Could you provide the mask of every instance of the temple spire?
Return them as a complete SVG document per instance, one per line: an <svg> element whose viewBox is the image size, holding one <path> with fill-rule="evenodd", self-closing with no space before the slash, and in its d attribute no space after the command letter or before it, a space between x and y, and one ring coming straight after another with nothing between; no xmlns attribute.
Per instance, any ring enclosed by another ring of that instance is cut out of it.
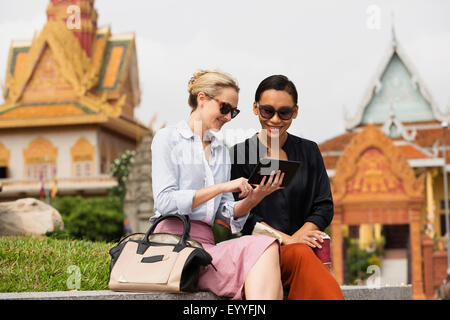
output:
<svg viewBox="0 0 450 320"><path fill-rule="evenodd" d="M97 12L94 7L94 0L50 0L47 9L47 15L48 21L53 20L62 20L69 30L71 30L79 42L82 48L86 53L88 57L91 57L93 41L95 37L97 26L97 19L98 17Z"/></svg>
<svg viewBox="0 0 450 320"><path fill-rule="evenodd" d="M392 40L392 44L394 48L397 47L397 39L395 31L395 20L394 13L392 10L391 15L391 28Z"/></svg>

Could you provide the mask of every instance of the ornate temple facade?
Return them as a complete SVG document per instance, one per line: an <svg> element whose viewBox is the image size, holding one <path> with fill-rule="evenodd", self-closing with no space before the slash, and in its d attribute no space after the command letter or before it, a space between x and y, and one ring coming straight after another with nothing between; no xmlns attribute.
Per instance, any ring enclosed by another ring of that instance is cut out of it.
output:
<svg viewBox="0 0 450 320"><path fill-rule="evenodd" d="M57 181L58 195L80 194L85 195L104 195L107 188L114 186L117 182L107 174L112 161L125 150L134 150L149 129L135 118L134 110L140 103L139 75L134 34L112 34L110 27L97 28L97 12L94 7L94 0L50 0L47 9L47 21L42 30L29 41L11 41L4 90L4 104L0 106L0 182L2 186L0 201L39 196L42 182L48 191L51 181Z"/></svg>
<svg viewBox="0 0 450 320"><path fill-rule="evenodd" d="M445 220L443 184L443 167L449 154L448 147L443 145L443 136L450 143L450 133L442 128L442 124L450 121L450 114L441 112L426 89L422 80L397 41L393 31L392 42L363 99L354 116L345 116L346 132L319 145L331 181L335 208L335 214L331 228L333 240L333 262L336 277L341 284L344 280L344 253L342 249L343 237L348 236L359 237L359 247L366 250L383 233L386 241L385 248L394 250L405 258L405 280L413 285L413 298L424 298L422 241L426 238L433 239L438 250L444 249Z"/></svg>

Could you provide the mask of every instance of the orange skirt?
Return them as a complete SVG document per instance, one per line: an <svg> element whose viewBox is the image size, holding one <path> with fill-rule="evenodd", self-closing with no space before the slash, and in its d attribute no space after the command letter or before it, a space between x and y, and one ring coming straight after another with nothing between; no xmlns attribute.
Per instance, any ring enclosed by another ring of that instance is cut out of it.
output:
<svg viewBox="0 0 450 320"><path fill-rule="evenodd" d="M281 245L281 271L283 287L288 290L288 300L345 300L339 285L332 274L331 274L307 244L298 244Z"/></svg>

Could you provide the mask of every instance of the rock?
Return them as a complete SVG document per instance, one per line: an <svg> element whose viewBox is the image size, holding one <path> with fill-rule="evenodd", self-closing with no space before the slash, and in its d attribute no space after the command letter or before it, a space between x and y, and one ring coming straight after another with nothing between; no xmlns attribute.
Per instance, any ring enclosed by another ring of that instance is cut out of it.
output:
<svg viewBox="0 0 450 320"><path fill-rule="evenodd" d="M65 227L61 216L57 210L43 202L33 198L24 198L16 201L0 203L0 236L26 235L29 234L43 234L54 231L57 226L61 230Z"/></svg>

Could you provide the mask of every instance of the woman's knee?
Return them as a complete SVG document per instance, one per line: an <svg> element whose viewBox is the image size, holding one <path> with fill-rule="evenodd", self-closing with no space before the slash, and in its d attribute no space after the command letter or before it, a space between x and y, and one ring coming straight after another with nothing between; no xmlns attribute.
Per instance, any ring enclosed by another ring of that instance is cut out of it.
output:
<svg viewBox="0 0 450 320"><path fill-rule="evenodd" d="M275 263L279 264L281 260L280 257L280 249L279 245L277 241L275 241L269 245L265 250L260 258L264 258L262 259L266 261L265 263L271 263L268 261L272 261Z"/></svg>
<svg viewBox="0 0 450 320"><path fill-rule="evenodd" d="M293 244L285 246L285 250L287 255L291 256L295 256L297 258L314 256L315 255L313 249L307 245L302 243L295 243L297 244Z"/></svg>
<svg viewBox="0 0 450 320"><path fill-rule="evenodd" d="M279 257L280 246L279 245L277 241L274 241L267 247L266 252L268 252L268 254L278 257Z"/></svg>

